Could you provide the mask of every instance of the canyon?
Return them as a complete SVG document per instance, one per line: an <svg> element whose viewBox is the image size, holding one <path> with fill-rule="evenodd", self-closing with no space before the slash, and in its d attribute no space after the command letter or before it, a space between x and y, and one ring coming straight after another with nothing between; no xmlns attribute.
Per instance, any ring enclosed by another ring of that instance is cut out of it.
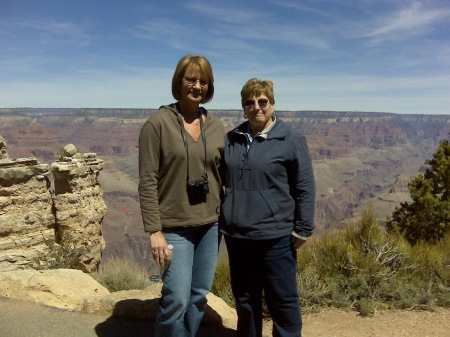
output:
<svg viewBox="0 0 450 337"><path fill-rule="evenodd" d="M441 140L448 139L450 130L450 115L402 115L378 112L299 111L276 111L277 115L306 136L312 157L317 186L316 217L317 232L321 233L351 221L356 221L365 207L371 207L377 215L382 226L388 215L402 202L409 200L408 182L426 169L426 160L432 157ZM152 109L69 109L2 108L0 112L0 134L6 141L9 158L35 158L42 164L51 164L57 158L59 149L67 144L73 144L84 153L93 153L104 162L104 167L98 177L108 211L103 219L102 233L106 244L103 256L130 254L141 263L148 263L150 259L148 237L143 231L137 191L138 179L138 140L140 129L148 116L156 110ZM227 132L244 120L241 110L210 110L210 112L220 118Z"/></svg>

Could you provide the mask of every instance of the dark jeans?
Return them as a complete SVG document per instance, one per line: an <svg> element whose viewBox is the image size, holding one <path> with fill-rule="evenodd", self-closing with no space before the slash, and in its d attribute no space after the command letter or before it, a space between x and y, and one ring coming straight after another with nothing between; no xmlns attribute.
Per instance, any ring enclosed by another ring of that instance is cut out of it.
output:
<svg viewBox="0 0 450 337"><path fill-rule="evenodd" d="M236 303L238 318L238 337L262 337L262 294L264 290L266 303L273 322L273 336L286 337L300 337L302 324L296 276L296 250L291 247L291 236L267 240L250 240L233 238L226 235L225 238L229 255L232 290Z"/></svg>

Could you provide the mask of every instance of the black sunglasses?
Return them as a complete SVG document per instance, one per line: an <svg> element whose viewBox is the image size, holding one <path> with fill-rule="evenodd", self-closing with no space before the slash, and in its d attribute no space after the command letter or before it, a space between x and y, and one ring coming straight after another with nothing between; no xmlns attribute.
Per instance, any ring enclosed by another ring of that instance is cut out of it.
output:
<svg viewBox="0 0 450 337"><path fill-rule="evenodd" d="M259 99L257 102L260 108L263 108L267 106L269 102L269 100L267 99ZM251 107L255 105L255 100L247 100L243 102L245 107Z"/></svg>

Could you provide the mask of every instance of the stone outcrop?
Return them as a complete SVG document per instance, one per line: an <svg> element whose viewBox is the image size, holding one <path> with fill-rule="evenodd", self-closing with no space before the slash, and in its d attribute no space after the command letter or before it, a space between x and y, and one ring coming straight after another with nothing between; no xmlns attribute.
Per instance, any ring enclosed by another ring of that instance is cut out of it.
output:
<svg viewBox="0 0 450 337"><path fill-rule="evenodd" d="M56 218L56 236L61 240L66 236L71 238L77 246L84 251L80 258L80 266L83 271L88 272L96 270L100 262L102 253L105 248L105 242L102 235L102 220L108 210L103 199L103 191L98 182L98 175L104 166L104 161L96 158L94 153L78 153L78 149L72 145L68 145L60 151L60 159L51 165L52 173L54 177L54 186L55 192L54 203Z"/></svg>
<svg viewBox="0 0 450 337"><path fill-rule="evenodd" d="M62 269L41 271L31 270L0 272L0 296L39 303L73 311L80 311L88 313L94 313L130 319L155 319L162 283L155 283L143 290L136 290L120 291L111 293L91 277L78 270ZM237 319L236 310L231 308L220 298L209 292L207 296L208 302L203 323L222 325L235 330L237 326Z"/></svg>
<svg viewBox="0 0 450 337"><path fill-rule="evenodd" d="M105 244L101 230L102 220L106 212L106 206L102 198L103 192L97 180L98 175L104 164L102 160L97 159L94 153L79 153L76 147L70 144L60 150L60 159L51 165L38 163L36 158L11 159L3 155L0 161L0 271L6 271L37 268L39 262L50 257L51 247L57 246L65 236L70 238L71 244L84 253L79 256L78 266L84 271L89 272L98 267ZM1 153L6 153L6 143L0 139ZM54 179L54 193L52 193L50 177L52 172Z"/></svg>
<svg viewBox="0 0 450 337"><path fill-rule="evenodd" d="M9 157L9 156L6 150L7 143L5 139L1 136L0 137L0 159L8 159Z"/></svg>
<svg viewBox="0 0 450 337"><path fill-rule="evenodd" d="M54 240L55 226L52 197L49 189L50 183L48 178L49 172L49 165L39 164L35 158L24 158L16 160L0 159L0 270L2 271L32 268L40 256L48 254L49 249L45 242Z"/></svg>
<svg viewBox="0 0 450 337"><path fill-rule="evenodd" d="M69 269L56 269L54 270L25 270L6 272L0 272L0 295L6 297L44 304L62 309L81 311L85 299L93 297L104 296L110 293L108 290L88 275L79 270Z"/></svg>

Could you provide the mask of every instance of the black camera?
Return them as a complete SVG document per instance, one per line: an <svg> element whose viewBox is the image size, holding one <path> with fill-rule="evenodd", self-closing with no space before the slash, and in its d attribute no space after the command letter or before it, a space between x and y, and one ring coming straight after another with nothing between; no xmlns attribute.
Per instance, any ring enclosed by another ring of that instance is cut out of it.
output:
<svg viewBox="0 0 450 337"><path fill-rule="evenodd" d="M198 180L200 181L195 181L187 182L187 189L189 194L193 197L203 197L209 194L209 188L208 181L206 180Z"/></svg>

